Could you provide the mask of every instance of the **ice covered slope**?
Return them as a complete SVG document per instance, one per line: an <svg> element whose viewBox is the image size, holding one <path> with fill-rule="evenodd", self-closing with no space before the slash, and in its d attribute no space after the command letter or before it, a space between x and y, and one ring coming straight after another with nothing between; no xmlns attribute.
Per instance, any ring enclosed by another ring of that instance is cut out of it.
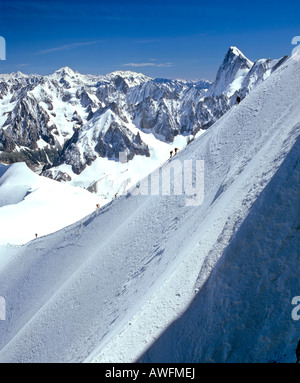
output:
<svg viewBox="0 0 300 383"><path fill-rule="evenodd" d="M289 195L295 211L298 206L295 195L298 185L294 146L299 135L300 121L300 63L289 59L243 101L225 115L211 128L180 152L170 164L176 164L175 181L180 180L180 163L189 160L205 160L205 196L201 206L188 206L189 195L134 195L138 188L110 203L83 221L46 237L37 239L22 248L0 248L0 295L6 298L7 320L0 322L0 361L46 362L96 361L134 361L185 310L194 298L201 300L204 310L209 310L202 330L212 342L203 350L197 337L190 337L184 346L174 335L167 340L180 349L176 359L183 358L184 347L192 360L233 360L248 361L260 357L259 361L267 361L280 356L283 340L287 343L284 361L294 361L293 344L296 324L290 320L291 300L297 289L297 262L295 249L299 224L297 210L291 214L282 206L280 196ZM217 326L218 339L214 337L213 324L218 321L220 311L211 300L215 287L222 295L220 301L229 312L223 315L224 322L217 322L229 330L226 334ZM254 343L241 341L250 338L252 334L260 334L255 355L250 353ZM267 188L274 187L277 193L268 202L264 196L270 193ZM257 292L263 292L258 307L256 298ZM275 321L272 309L282 313ZM154 350L147 359L162 355ZM244 240L246 251L241 245L245 232L248 239ZM284 170L289 162L294 172ZM175 359L172 355L165 355L165 361ZM248 221L259 223L263 226L249 225ZM247 270L249 279L241 279ZM225 292L219 287L226 283ZM285 311L288 319L282 322ZM275 339L271 346L267 339ZM230 286L236 294L230 295ZM272 233L281 234L274 239ZM265 338L270 347L266 348ZM259 220L260 215L266 224Z"/></svg>
<svg viewBox="0 0 300 383"><path fill-rule="evenodd" d="M21 245L35 238L35 235L41 236L54 232L83 218L92 212L96 210L96 204L103 203L99 197L83 189L63 184L35 174L27 167L25 163L16 163L12 165L6 165L0 164L0 244L10 244Z"/></svg>

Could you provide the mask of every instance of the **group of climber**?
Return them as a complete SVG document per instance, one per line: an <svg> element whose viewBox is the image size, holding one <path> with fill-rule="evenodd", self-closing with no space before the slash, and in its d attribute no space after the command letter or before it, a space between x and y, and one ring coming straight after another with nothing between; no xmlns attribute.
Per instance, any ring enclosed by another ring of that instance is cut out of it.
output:
<svg viewBox="0 0 300 383"><path fill-rule="evenodd" d="M174 151L174 155L176 155L179 149L176 147L175 147ZM172 158L173 154L173 150L171 150L170 153L170 158Z"/></svg>

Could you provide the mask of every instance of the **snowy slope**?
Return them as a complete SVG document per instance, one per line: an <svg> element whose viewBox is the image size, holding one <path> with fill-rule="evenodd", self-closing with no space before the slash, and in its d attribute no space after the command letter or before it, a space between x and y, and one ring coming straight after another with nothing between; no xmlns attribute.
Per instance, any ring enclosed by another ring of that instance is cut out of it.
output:
<svg viewBox="0 0 300 383"><path fill-rule="evenodd" d="M207 291L205 281L212 275L212 286L217 271L225 268L219 266L226 248L241 233L241 241L246 228L250 239L254 237L256 228L245 221L252 211L260 212L259 198L263 198L262 213L275 204L280 205L280 197L286 191L294 202L297 178L281 179L281 165L285 159L293 166L295 157L292 150L299 134L300 122L299 63L290 59L254 90L242 103L225 114L217 123L179 153L170 164L176 165L175 180L180 179L178 160L205 160L205 197L202 205L188 206L187 201L198 196L180 195L135 195L141 188L132 189L126 196L121 196L84 220L49 236L37 239L20 248L0 247L0 291L7 304L7 320L0 322L0 361L58 361L62 362L81 361L133 361L188 307L198 291L205 307L210 307L212 288ZM250 339L247 345L232 347L230 356L214 351L223 346L223 339L214 337L210 327L212 322L207 320L203 333L210 333L216 348L199 350L199 338L190 337L185 345L190 356L215 360L240 360L239 351L243 351L243 362L255 359L259 354L265 362L279 353L280 342L293 340L296 325L291 321L285 322L280 333L273 320L271 327L268 321L268 302L273 299L272 279L264 278L251 262L249 251L245 251L240 261L249 266L249 279L254 285L262 282L259 305L262 315L253 317L248 323L248 313L256 307L253 290L237 283L243 271L235 265L233 288L239 300L239 287L250 303L247 310L240 310L237 315L229 304L226 314L231 320L229 339L231 343L244 336L249 338L252 331L265 331L269 339L279 339L265 352L263 342L255 343L257 350L253 358L245 350L254 346ZM267 232L257 238L256 246L261 249L264 242L267 250L261 250L262 264L267 261L277 245L290 246L290 253L283 250L277 254L291 257L286 264L286 270L280 277L279 289L288 284L287 294L294 293L297 287L295 262L294 225L299 215L291 217L279 207L271 216ZM270 180L283 189L273 201L260 196ZM280 219L284 222L286 237L276 244L270 235ZM275 310L290 311L290 297L277 293ZM276 277L282 266L281 262L274 262L270 271ZM293 361L293 343L286 350L285 361ZM244 325L238 334L233 331L235 324ZM182 359L184 347L181 343L177 359ZM233 274L229 264L225 272L229 279ZM212 308L210 318L217 319L217 310ZM232 256L235 260L240 254L238 249ZM171 337L172 344L177 347L175 338ZM273 177L279 168L277 179Z"/></svg>
<svg viewBox="0 0 300 383"><path fill-rule="evenodd" d="M16 163L12 165L0 165L0 244L14 244L21 245L35 238L35 234L42 236L54 232L83 218L95 210L97 204L104 203L101 199L95 195L83 189L63 184L35 174L27 167L25 163Z"/></svg>
<svg viewBox="0 0 300 383"><path fill-rule="evenodd" d="M201 151L206 161L206 185L213 178L211 185L219 185L217 192L206 192L205 204L209 205L204 214L193 216L190 227L196 226L187 235L191 242L180 265L131 321L114 340L90 359L96 362L130 361L139 358L139 362L295 362L295 351L299 336L299 325L291 319L291 299L298 294L299 246L300 209L299 190L299 146L300 114L298 88L292 85L300 76L300 64L290 60L289 64L240 105L226 115L209 131L187 149L189 154L198 157ZM146 347L160 336L159 340L145 353ZM264 190L263 189L277 168L278 172ZM195 294L190 306L183 305ZM286 98L289 87L293 92ZM160 331L165 327L166 331L161 336ZM213 202L207 197L213 194ZM218 182L214 177L217 172ZM170 323L180 317L169 327Z"/></svg>
<svg viewBox="0 0 300 383"><path fill-rule="evenodd" d="M300 202L299 192L300 180L300 142L299 138L273 178L252 206L250 212L241 226L234 235L208 279L204 281L201 272L196 283L198 292L188 308L175 322L171 324L155 343L138 361L142 362L223 362L255 362L280 363L296 361L296 349L300 336L298 323L292 320L291 313L295 305L291 306L292 298L299 295Z"/></svg>

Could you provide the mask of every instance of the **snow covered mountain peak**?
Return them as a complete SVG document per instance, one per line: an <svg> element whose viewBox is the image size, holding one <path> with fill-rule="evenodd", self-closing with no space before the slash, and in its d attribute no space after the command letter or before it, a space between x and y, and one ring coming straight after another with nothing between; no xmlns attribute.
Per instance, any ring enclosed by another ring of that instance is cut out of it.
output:
<svg viewBox="0 0 300 383"><path fill-rule="evenodd" d="M74 70L67 66L66 66L64 67L63 67L55 71L54 74L56 74L62 76L75 76L73 75L78 74L78 72L74 71Z"/></svg>
<svg viewBox="0 0 300 383"><path fill-rule="evenodd" d="M131 87L138 86L142 84L151 80L152 80L152 78L145 75L144 74L131 71L115 71L106 75L104 78L109 81L119 82L124 81L129 88Z"/></svg>
<svg viewBox="0 0 300 383"><path fill-rule="evenodd" d="M8 82L12 83L13 82L17 82L26 83L27 80L34 77L41 77L38 75L28 75L23 73L19 71L15 72L14 72L7 74L0 74L0 82Z"/></svg>
<svg viewBox="0 0 300 383"><path fill-rule="evenodd" d="M253 66L253 62L248 59L237 47L231 46L228 50L226 54L222 64L218 72L225 71L231 66L233 65L233 63L241 69L249 69ZM218 78L218 74L217 72L217 76Z"/></svg>
<svg viewBox="0 0 300 383"><path fill-rule="evenodd" d="M12 73L16 76L14 77L28 77L28 75L23 73L24 72L19 71Z"/></svg>
<svg viewBox="0 0 300 383"><path fill-rule="evenodd" d="M57 70L52 74L48 76L44 76L44 80L50 79L59 82L65 89L68 88L80 87L81 86L90 85L97 82L98 77L95 78L94 76L81 74L78 72L67 66L66 66Z"/></svg>
<svg viewBox="0 0 300 383"><path fill-rule="evenodd" d="M118 70L120 71L114 71L109 73L107 76L111 76L112 77L117 76L121 76L125 78L141 77L151 79L150 77L146 76L143 74L138 72L130 71L122 71Z"/></svg>
<svg viewBox="0 0 300 383"><path fill-rule="evenodd" d="M22 73L24 72L18 71L17 72L13 72L9 74L10 76L15 77L20 77L20 78L24 77L28 77L29 75Z"/></svg>
<svg viewBox="0 0 300 383"><path fill-rule="evenodd" d="M242 87L242 83L244 78L252 67L254 63L248 59L237 47L231 46L228 50L222 63L217 73L215 82L213 84L208 93L210 96L215 97L224 94L230 97L238 90Z"/></svg>
<svg viewBox="0 0 300 383"><path fill-rule="evenodd" d="M236 46L231 46L228 51L227 53L228 55L240 57L249 62L249 63L252 67L253 63L239 50Z"/></svg>

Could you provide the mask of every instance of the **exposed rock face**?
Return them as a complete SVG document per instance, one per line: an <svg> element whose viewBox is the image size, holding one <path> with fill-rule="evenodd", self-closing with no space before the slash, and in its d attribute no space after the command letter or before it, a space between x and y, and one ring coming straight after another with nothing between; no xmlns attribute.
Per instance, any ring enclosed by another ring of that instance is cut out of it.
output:
<svg viewBox="0 0 300 383"><path fill-rule="evenodd" d="M223 94L224 92L228 92L228 88L234 83L234 81L245 76L253 66L253 63L249 60L235 47L230 47L217 73L215 82L213 83L211 88L208 94L213 97Z"/></svg>
<svg viewBox="0 0 300 383"><path fill-rule="evenodd" d="M136 155L143 155L149 157L150 155L148 146L141 140L139 133L135 135L131 132L124 126L120 125L116 122L112 122L109 128L105 134L101 137L99 137L97 145L95 147L96 152L102 157L106 157L110 159L118 160L120 152L126 152L128 160L130 160Z"/></svg>
<svg viewBox="0 0 300 383"><path fill-rule="evenodd" d="M54 124L49 124L50 120L49 116L45 110L39 105L37 101L29 97L24 97L21 101L17 103L13 110L7 113L7 118L2 128L3 136L6 137L7 141L10 141L13 149L17 146L22 146L32 149L38 149L37 140L42 139L47 143L51 145L55 145L55 139L51 132L58 129Z"/></svg>

